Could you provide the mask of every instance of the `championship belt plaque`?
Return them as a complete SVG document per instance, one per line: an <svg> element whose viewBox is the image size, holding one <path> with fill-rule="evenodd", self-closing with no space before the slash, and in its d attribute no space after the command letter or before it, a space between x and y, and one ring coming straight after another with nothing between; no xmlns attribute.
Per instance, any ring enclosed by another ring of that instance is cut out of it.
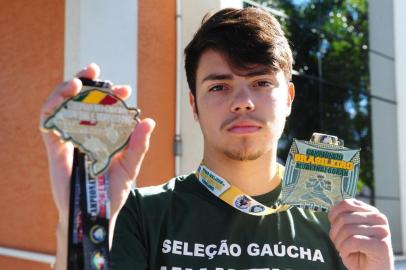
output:
<svg viewBox="0 0 406 270"><path fill-rule="evenodd" d="M75 146L71 182L69 217L68 270L105 270L109 269L109 226L110 212L109 189L109 177L107 171L114 155L126 146L133 129L138 122L139 110L134 108L129 108L123 100L113 94L112 89L112 83L108 81L97 81L81 78L83 87L77 95L66 100L42 124L43 130L53 130L65 141L71 141Z"/></svg>
<svg viewBox="0 0 406 270"><path fill-rule="evenodd" d="M360 167L360 149L355 150L344 147L344 142L335 136L327 135L318 133L314 133L310 141L294 140L290 149L286 163L284 175L282 183L281 200L282 203L316 211L322 211L327 212L332 206L341 201L355 196Z"/></svg>

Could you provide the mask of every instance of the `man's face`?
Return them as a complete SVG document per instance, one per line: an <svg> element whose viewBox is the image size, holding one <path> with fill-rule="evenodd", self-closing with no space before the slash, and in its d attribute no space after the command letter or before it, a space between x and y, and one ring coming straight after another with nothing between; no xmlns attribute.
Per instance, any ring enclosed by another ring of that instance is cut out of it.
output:
<svg viewBox="0 0 406 270"><path fill-rule="evenodd" d="M287 82L283 72L281 71L275 73L263 66L258 65L248 69L237 70L231 67L223 55L213 50L207 50L201 55L196 74L196 99L191 95L190 100L196 118L199 122L204 136L205 155L222 154L234 160L254 160L273 149L276 150L278 140L282 133L286 118L290 113L291 105L294 95L294 89L293 84ZM195 109L195 102L197 102L198 114Z"/></svg>

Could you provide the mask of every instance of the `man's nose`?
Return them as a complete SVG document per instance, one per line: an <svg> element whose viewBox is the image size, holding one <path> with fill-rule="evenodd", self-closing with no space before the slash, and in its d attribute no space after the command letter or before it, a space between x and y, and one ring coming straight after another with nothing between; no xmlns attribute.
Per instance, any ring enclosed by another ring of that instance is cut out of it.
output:
<svg viewBox="0 0 406 270"><path fill-rule="evenodd" d="M231 111L234 112L238 112L253 111L255 108L255 104L252 96L251 95L250 90L246 87L240 87L240 89L237 89L233 98L233 101L231 105Z"/></svg>

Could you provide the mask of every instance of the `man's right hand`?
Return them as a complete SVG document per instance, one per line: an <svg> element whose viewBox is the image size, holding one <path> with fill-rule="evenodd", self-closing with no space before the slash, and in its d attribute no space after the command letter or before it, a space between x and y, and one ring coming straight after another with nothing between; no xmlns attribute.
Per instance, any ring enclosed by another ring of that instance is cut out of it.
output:
<svg viewBox="0 0 406 270"><path fill-rule="evenodd" d="M123 151L115 155L108 171L110 178L110 193L111 211L112 221L124 203L135 180L139 172L143 158L148 149L150 137L156 123L151 119L143 119L137 125L132 132L131 137L127 146ZM59 222L67 225L69 214L69 204L70 180L72 168L73 154L73 143L61 141L58 135L53 132L43 132L42 135L44 143L46 147L48 157L52 191L53 196L59 215ZM40 115L40 124L65 100L79 93L82 86L81 81L77 78L59 84L43 106ZM77 74L77 77L82 77L94 80L97 79L100 73L100 68L95 64L90 64ZM129 97L132 89L128 86L113 86L113 93L124 100Z"/></svg>

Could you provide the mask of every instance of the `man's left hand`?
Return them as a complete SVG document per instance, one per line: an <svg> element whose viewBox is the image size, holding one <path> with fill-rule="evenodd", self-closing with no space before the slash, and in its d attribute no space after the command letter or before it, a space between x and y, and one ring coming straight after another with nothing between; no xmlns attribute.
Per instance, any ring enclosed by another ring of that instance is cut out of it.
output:
<svg viewBox="0 0 406 270"><path fill-rule="evenodd" d="M391 236L388 221L385 215L381 213L378 209L361 201L354 199L347 199L332 207L328 216L331 224L330 237L339 253L345 266L350 270L380 270L385 269L390 270L394 269L393 253L391 242Z"/></svg>

